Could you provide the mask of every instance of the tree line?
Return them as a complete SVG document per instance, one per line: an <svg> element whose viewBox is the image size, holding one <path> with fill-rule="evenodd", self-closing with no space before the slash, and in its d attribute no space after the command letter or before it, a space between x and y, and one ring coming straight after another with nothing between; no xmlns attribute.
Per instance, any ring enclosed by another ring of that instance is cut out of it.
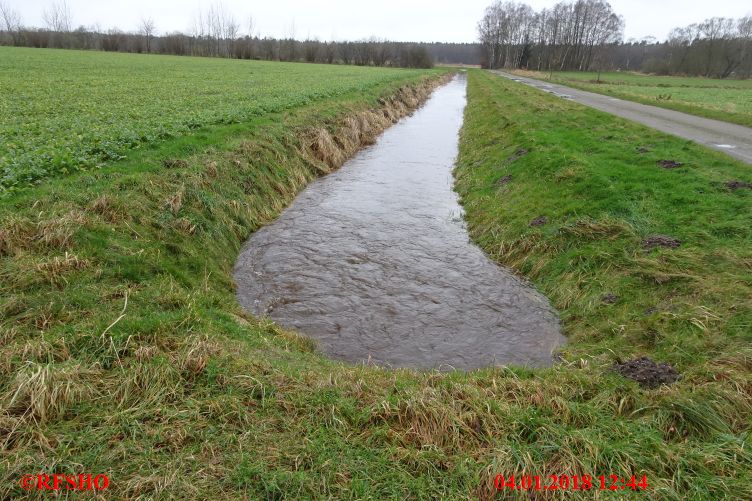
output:
<svg viewBox="0 0 752 501"><path fill-rule="evenodd" d="M189 33L176 32L159 34L157 25L152 18L142 18L136 32L125 32L115 28L107 30L81 26L73 29L73 17L66 0L56 0L43 12L44 28L24 26L19 13L0 0L0 44L41 48L56 48L161 54L318 63L419 68L433 68L434 54L440 59L457 50L456 44L428 44L397 42L375 39L337 42L312 39L297 40L293 30L287 38L262 37L258 35L252 17L242 23L221 4L216 4L195 14L193 25Z"/></svg>
<svg viewBox="0 0 752 501"><path fill-rule="evenodd" d="M697 75L720 78L748 78L752 76L752 17L737 19L715 17L686 27L674 29L665 42L659 42L651 37L642 41L631 40L625 43L623 39L624 21L605 0L561 1L549 9L535 10L525 3L510 1L498 1L487 8L478 26L481 49L481 65L491 68L513 68L546 71L626 70L672 75Z"/></svg>
<svg viewBox="0 0 752 501"><path fill-rule="evenodd" d="M623 37L624 20L612 11L611 5L602 0L579 0L575 2L560 2L553 7L536 12L527 4L508 1L499 1L488 7L478 26L479 36L484 49L484 65L493 68L527 68L565 70L588 70L601 55L600 51L603 47L620 41Z"/></svg>

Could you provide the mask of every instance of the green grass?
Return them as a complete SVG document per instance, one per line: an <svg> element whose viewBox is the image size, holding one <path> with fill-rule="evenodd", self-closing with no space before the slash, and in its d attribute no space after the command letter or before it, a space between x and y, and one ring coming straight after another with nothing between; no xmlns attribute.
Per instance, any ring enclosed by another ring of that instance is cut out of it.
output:
<svg viewBox="0 0 752 501"><path fill-rule="evenodd" d="M335 363L314 352L312 343L242 312L235 299L231 270L241 245L251 232L274 219L307 183L331 168L325 149L327 133L344 142L363 119L375 120L411 101L405 85L417 86L438 73L401 73L403 77L234 125L201 129L199 136L168 139L100 169L74 173L8 195L0 203L0 498L22 497L18 479L28 473L108 473L112 498L267 499L473 499L491 497L496 473L647 475L652 499L740 499L752 497L752 456L746 443L751 405L750 299L749 192L726 192L717 183L736 177L749 182L748 168L721 155L473 70L457 176L473 237L496 259L529 276L561 310L570 342L559 365L549 369L494 368L465 373L396 371ZM644 353L675 364L684 378L672 386L648 392L610 371L614 360ZM642 235L667 232L686 241L678 251L640 251ZM654 163L666 157L688 162L687 168L662 172ZM621 294L621 303L603 307L599 296L606 291ZM534 231L527 222L540 215L549 216L550 224ZM494 185L499 176L511 173L514 181L500 191ZM510 164L505 160L522 146L531 152ZM651 152L638 157L635 146L650 146Z"/></svg>
<svg viewBox="0 0 752 501"><path fill-rule="evenodd" d="M725 183L732 180L752 181L750 166L696 145L483 72L471 72L468 107L457 172L458 190L466 209L471 236L494 259L528 277L558 307L569 342L564 359L581 362L584 370L599 381L592 395L567 400L578 424L570 429L576 438L582 433L599 435L601 441L572 455L587 463L604 453L617 455L619 465L644 471L661 486L658 497L692 499L745 498L750 490L735 481L750 477L750 455L728 456L726 446L748 447L752 357L752 190L727 190ZM608 363L642 355L673 364L684 376L674 387L628 393L606 377ZM539 458L530 465L533 470L546 469L574 450L545 455L544 442L522 446ZM679 249L644 250L642 240L657 233L681 239ZM571 384L571 366L557 375L540 375L543 384L555 387ZM707 464L724 464L722 469L677 464L702 450ZM680 169L662 170L657 162L670 159L685 163ZM557 429L568 424L549 415L540 425ZM613 403L612 425L603 421L610 413L601 406L606 400ZM549 218L542 228L530 228L530 221L540 216ZM601 299L611 293L620 299L609 306ZM671 463L648 459L652 453ZM520 148L530 152L514 160ZM498 183L506 175L512 178L504 185ZM592 363L600 367L593 376Z"/></svg>
<svg viewBox="0 0 752 501"><path fill-rule="evenodd" d="M752 126L752 80L726 80L694 77L657 76L633 73L607 72L601 74L599 84L597 72L516 72L521 74L551 81L580 89L638 102L747 126Z"/></svg>
<svg viewBox="0 0 752 501"><path fill-rule="evenodd" d="M244 123L253 118L283 111L352 92L374 89L391 81L417 76L419 71L230 60L223 59L34 49L0 47L0 147L0 192L36 183L49 177L94 168L110 161L121 159L130 150L188 134L200 127Z"/></svg>

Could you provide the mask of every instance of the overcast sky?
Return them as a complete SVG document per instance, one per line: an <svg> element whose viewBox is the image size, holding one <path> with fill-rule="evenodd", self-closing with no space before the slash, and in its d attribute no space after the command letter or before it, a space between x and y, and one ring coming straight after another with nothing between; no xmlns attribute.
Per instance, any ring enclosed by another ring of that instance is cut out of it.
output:
<svg viewBox="0 0 752 501"><path fill-rule="evenodd" d="M400 41L435 41L472 42L476 40L476 24L490 0L222 0L223 5L233 13L247 32L247 18L253 16L258 34L278 37L290 35L294 31L296 38L316 37L322 40L362 39L372 36ZM746 0L611 0L614 10L626 19L626 38L640 38L652 35L662 40L673 27L682 26L714 16L739 17L752 13L752 1ZM195 12L214 3L210 0L68 0L75 25L98 26L103 29L117 27L125 31L135 30L142 15L154 18L160 32L190 29ZM25 25L43 26L42 12L53 0L0 0L20 11ZM528 4L537 9L554 5L557 0L528 0Z"/></svg>

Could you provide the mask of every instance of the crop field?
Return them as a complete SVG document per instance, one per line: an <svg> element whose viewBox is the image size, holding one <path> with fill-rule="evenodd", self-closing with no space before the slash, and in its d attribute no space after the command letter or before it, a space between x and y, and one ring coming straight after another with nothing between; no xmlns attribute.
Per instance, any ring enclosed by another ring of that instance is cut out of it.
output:
<svg viewBox="0 0 752 501"><path fill-rule="evenodd" d="M394 81L405 81L417 75L418 71L335 66L271 63L267 62L161 56L144 57L132 54L44 50L0 47L0 192L32 184L49 177L92 168L123 157L130 150L186 134L200 127L243 123L251 118L280 112L355 91L367 91Z"/></svg>
<svg viewBox="0 0 752 501"><path fill-rule="evenodd" d="M741 125L752 126L752 80L714 79L695 77L656 76L633 73L609 72L600 74L600 84L596 72L537 72L517 71L518 74L551 81L584 90L671 109L710 118L736 123Z"/></svg>

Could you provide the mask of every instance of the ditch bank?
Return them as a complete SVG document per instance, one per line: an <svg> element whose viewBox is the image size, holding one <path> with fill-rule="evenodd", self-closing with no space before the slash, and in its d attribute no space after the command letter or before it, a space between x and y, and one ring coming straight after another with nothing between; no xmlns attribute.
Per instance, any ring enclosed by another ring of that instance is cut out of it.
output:
<svg viewBox="0 0 752 501"><path fill-rule="evenodd" d="M316 340L319 348L330 357L348 362L423 369L470 369L498 365L546 366L552 363L552 351L565 341L559 333L558 318L544 297L526 283L490 261L481 250L470 242L453 186L452 174L465 105L466 77L460 76L438 89L417 112L390 128L371 146L361 151L337 171L309 185L276 221L252 234L235 266L239 302L254 315L268 316L280 325ZM383 113L368 112L346 120L346 125L333 139L323 130L317 135L311 151L335 165L364 142L360 135L391 122L388 105ZM412 108L417 100L399 99ZM405 114L398 106L396 116Z"/></svg>
<svg viewBox="0 0 752 501"><path fill-rule="evenodd" d="M412 111L449 77L430 72L419 79L409 77L316 102L282 114L253 118L240 134L229 132L210 146L176 148L172 143L141 156L138 165L125 163L52 181L2 200L0 207L0 443L4 453L0 498L24 496L17 479L46 465L74 464L118 479L112 489L121 497L158 496L190 491L200 498L242 489L222 483L243 460L243 450L232 447L259 411L250 405L278 385L294 388L296 376L276 364L290 356L313 372L329 363L313 353L310 342L244 313L235 302L231 269L241 245L251 232L274 220L300 189L318 176L333 169L389 125ZM137 475L143 464L154 464L150 479ZM212 456L218 460L210 472L203 469ZM216 446L224 451L220 458L207 452ZM75 435L76 448L68 447Z"/></svg>

